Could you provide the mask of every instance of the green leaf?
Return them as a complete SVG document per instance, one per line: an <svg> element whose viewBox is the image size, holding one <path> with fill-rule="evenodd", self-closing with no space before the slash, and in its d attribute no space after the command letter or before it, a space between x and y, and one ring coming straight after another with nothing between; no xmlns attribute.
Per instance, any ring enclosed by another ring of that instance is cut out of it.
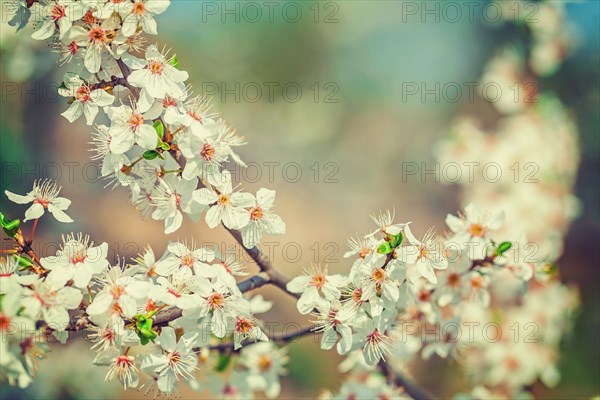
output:
<svg viewBox="0 0 600 400"><path fill-rule="evenodd" d="M153 340L157 338L157 333L152 328L153 319L148 318L142 314L137 314L134 318L136 322L136 333L140 339L142 345L148 344L150 340Z"/></svg>
<svg viewBox="0 0 600 400"><path fill-rule="evenodd" d="M165 130L162 121L158 119L154 121L153 126L155 129L157 133L158 137L162 139L164 135Z"/></svg>
<svg viewBox="0 0 600 400"><path fill-rule="evenodd" d="M401 233L397 234L399 235L390 236L390 238L389 242L392 248L395 248L401 245L403 240L403 234Z"/></svg>
<svg viewBox="0 0 600 400"><path fill-rule="evenodd" d="M499 244L496 250L496 254L497 256L501 256L502 255L512 247L512 243L507 241L506 241Z"/></svg>
<svg viewBox="0 0 600 400"><path fill-rule="evenodd" d="M156 159L159 155L159 153L155 150L149 150L145 152L142 154L143 158L147 160L151 160Z"/></svg>
<svg viewBox="0 0 600 400"><path fill-rule="evenodd" d="M225 371L230 363L231 359L231 355L220 354L218 358L217 362L215 366L215 371L220 372L221 372Z"/></svg>
<svg viewBox="0 0 600 400"><path fill-rule="evenodd" d="M179 62L177 57L175 53L172 58L169 60L169 64L173 66L174 67L179 70L180 68Z"/></svg>
<svg viewBox="0 0 600 400"><path fill-rule="evenodd" d="M394 250L389 242L384 242L380 244L377 250L378 253L383 254L388 254L392 252Z"/></svg>
<svg viewBox="0 0 600 400"><path fill-rule="evenodd" d="M4 214L0 212L0 225L3 229L7 236L11 237L9 238L14 238L18 231L20 223L20 219L11 220L7 219Z"/></svg>
<svg viewBox="0 0 600 400"><path fill-rule="evenodd" d="M166 151L170 150L171 148L171 147L168 143L164 142L162 142L160 146L160 148Z"/></svg>
<svg viewBox="0 0 600 400"><path fill-rule="evenodd" d="M21 270L24 270L29 268L34 265L33 264L32 260L27 257L18 255L13 256L16 258L21 268Z"/></svg>

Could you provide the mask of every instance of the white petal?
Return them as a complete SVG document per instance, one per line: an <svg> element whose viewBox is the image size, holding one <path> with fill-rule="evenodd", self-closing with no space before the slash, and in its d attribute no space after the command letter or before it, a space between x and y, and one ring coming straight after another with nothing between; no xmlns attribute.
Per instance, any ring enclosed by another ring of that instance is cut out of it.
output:
<svg viewBox="0 0 600 400"><path fill-rule="evenodd" d="M31 202L35 199L34 198L33 196L29 194L24 196L16 194L5 189L5 193L8 198L12 201L18 204L26 204Z"/></svg>
<svg viewBox="0 0 600 400"><path fill-rule="evenodd" d="M83 106L81 102L79 101L74 101L66 111L61 114L64 117L71 123L72 123L80 117L83 112Z"/></svg>
<svg viewBox="0 0 600 400"><path fill-rule="evenodd" d="M157 30L157 24L153 17L152 16L148 14L144 14L141 19L142 27L144 32L148 34L155 35L158 33Z"/></svg>
<svg viewBox="0 0 600 400"><path fill-rule="evenodd" d="M54 204L49 204L48 209L52 214L55 218L57 220L60 222L67 223L72 223L73 221L66 213L59 208L53 205Z"/></svg>
<svg viewBox="0 0 600 400"><path fill-rule="evenodd" d="M223 206L216 205L212 207L207 211L205 216L205 220L207 224L211 229L214 228L219 225L222 219L223 210Z"/></svg>
<svg viewBox="0 0 600 400"><path fill-rule="evenodd" d="M154 127L144 124L137 128L136 133L136 140L138 145L145 149L153 149L157 146L158 137Z"/></svg>
<svg viewBox="0 0 600 400"><path fill-rule="evenodd" d="M26 210L24 222L28 221L29 220L40 218L44 213L44 207L40 204L38 203L34 203L33 205Z"/></svg>

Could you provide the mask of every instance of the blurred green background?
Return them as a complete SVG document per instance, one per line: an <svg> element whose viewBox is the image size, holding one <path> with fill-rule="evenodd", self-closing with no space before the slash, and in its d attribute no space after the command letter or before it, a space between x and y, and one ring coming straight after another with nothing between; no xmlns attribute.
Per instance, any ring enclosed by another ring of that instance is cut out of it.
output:
<svg viewBox="0 0 600 400"><path fill-rule="evenodd" d="M288 275L296 275L310 261L327 262L333 272L346 271L351 265L343 260L346 237L372 229L369 214L380 209L395 208L397 220L442 227L445 215L459 208L458 187L414 180L402 182L402 162L432 162L431 145L448 134L451 119L461 111L487 116L490 108L483 100L454 102L403 100L402 82L478 82L486 61L504 44L516 40L521 33L512 25L490 24L465 18L455 23L411 18L403 22L403 3L394 1L358 1L277 3L270 15L265 2L258 2L261 16L244 2L174 1L166 13L160 16L158 43L172 49L197 92L213 95L215 107L249 142L239 153L252 167L245 174L249 191L265 186L277 190L276 210L288 224L286 237L266 239L275 264ZM74 201L68 213L77 221L69 227L45 220L38 233L40 241L52 242L70 230L88 232L96 242L109 242L112 258L135 256L147 242L161 255L167 244L159 221L141 221L135 207L129 206L127 190L106 190L89 158L89 128L81 121L71 125L59 115L67 106L53 91L63 74L45 44L25 40L4 24L1 28L2 42L1 165L1 188L20 193L27 191L36 177L56 177L63 186L63 195ZM600 231L598 175L599 165L599 1L569 3L566 14L578 32L578 46L556 75L541 81L542 88L554 90L574 116L581 135L582 159L576 191L583 204L583 213L570 227L560 265L563 280L580 287L583 305L571 336L565 340L561 369L564 379L555 389L533 388L540 398L588 398L599 393L599 255ZM73 351L55 345L49 359L40 364L40 377L26 393L2 387L2 398L76 398L141 397L140 392L122 393L100 384L104 371L92 368L82 344ZM281 397L314 397L322 387L335 390L341 380L336 370L340 358L308 339L290 346L291 361ZM434 359L419 366L421 383L432 393L446 397L465 387L453 363ZM192 238L199 242L232 243L224 232L187 222L169 240ZM308 319L296 315L293 301L266 287L264 295L276 299L275 309L264 318L308 324ZM1 196L0 209L15 214L21 210Z"/></svg>

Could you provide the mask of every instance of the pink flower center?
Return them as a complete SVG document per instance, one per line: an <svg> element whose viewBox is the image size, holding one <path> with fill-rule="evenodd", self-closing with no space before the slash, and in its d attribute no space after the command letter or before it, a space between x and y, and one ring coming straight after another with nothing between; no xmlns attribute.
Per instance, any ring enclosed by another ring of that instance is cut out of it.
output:
<svg viewBox="0 0 600 400"><path fill-rule="evenodd" d="M471 224L468 229L469 232L472 237L482 237L485 235L486 231L485 227L481 224L475 223L476 224Z"/></svg>
<svg viewBox="0 0 600 400"><path fill-rule="evenodd" d="M447 281L449 286L453 288L457 288L460 284L461 278L459 274L456 273L452 273L448 275Z"/></svg>
<svg viewBox="0 0 600 400"><path fill-rule="evenodd" d="M135 113L130 116L129 120L129 124L132 130L134 130L138 127L144 123L144 119L142 115L138 113Z"/></svg>
<svg viewBox="0 0 600 400"><path fill-rule="evenodd" d="M55 5L51 12L51 15L54 20L57 20L62 18L66 15L64 7L60 5Z"/></svg>
<svg viewBox="0 0 600 400"><path fill-rule="evenodd" d="M7 331L8 327L9 328L11 321L11 320L8 316L4 314L0 314L0 331Z"/></svg>
<svg viewBox="0 0 600 400"><path fill-rule="evenodd" d="M371 345L376 346L383 341L384 338L382 334L376 329L366 337L366 342Z"/></svg>
<svg viewBox="0 0 600 400"><path fill-rule="evenodd" d="M219 309L223 308L224 304L224 296L217 292L213 292L208 298L207 301L211 309Z"/></svg>
<svg viewBox="0 0 600 400"><path fill-rule="evenodd" d="M250 219L253 221L257 221L262 219L264 214L262 208L257 206L257 207L251 209L250 212Z"/></svg>
<svg viewBox="0 0 600 400"><path fill-rule="evenodd" d="M182 259L181 264L187 267L192 268L194 267L194 263L195 261L194 257L190 254L186 254Z"/></svg>
<svg viewBox="0 0 600 400"><path fill-rule="evenodd" d="M89 37L92 43L96 44L100 44L106 42L106 33L101 27L97 26L92 28L89 32Z"/></svg>
<svg viewBox="0 0 600 400"><path fill-rule="evenodd" d="M78 252L78 253L72 256L70 261L71 261L72 264L76 265L84 262L86 258L86 254L81 252Z"/></svg>
<svg viewBox="0 0 600 400"><path fill-rule="evenodd" d="M177 105L177 101L171 97L168 96L164 98L162 102L164 108L168 108Z"/></svg>
<svg viewBox="0 0 600 400"><path fill-rule="evenodd" d="M273 363L271 358L268 354L264 354L259 358L258 365L260 371L264 373L270 370L272 366Z"/></svg>
<svg viewBox="0 0 600 400"><path fill-rule="evenodd" d="M72 41L68 46L69 53L73 55L77 53L79 47L75 41Z"/></svg>
<svg viewBox="0 0 600 400"><path fill-rule="evenodd" d="M325 284L326 282L326 278L324 274L320 273L319 274L313 275L311 281L311 285L317 288L317 289L321 289Z"/></svg>
<svg viewBox="0 0 600 400"><path fill-rule="evenodd" d="M89 87L85 85L83 85L76 90L75 96L76 100L80 101L85 103L86 102L90 99L91 91Z"/></svg>
<svg viewBox="0 0 600 400"><path fill-rule="evenodd" d="M132 11L135 14L140 15L144 13L145 11L145 6L143 2L139 1L135 3Z"/></svg>
<svg viewBox="0 0 600 400"><path fill-rule="evenodd" d="M372 271L371 275L372 279L378 286L382 284L385 280L385 271L381 268L377 268Z"/></svg>
<svg viewBox="0 0 600 400"><path fill-rule="evenodd" d="M368 255L372 253L372 249L369 247L364 247L358 252L358 256L363 259L365 259Z"/></svg>
<svg viewBox="0 0 600 400"><path fill-rule="evenodd" d="M102 339L107 342L112 343L114 342L116 337L116 333L111 329L106 327L102 333Z"/></svg>
<svg viewBox="0 0 600 400"><path fill-rule="evenodd" d="M192 110L191 110L186 113L196 121L199 122L203 121L202 120L201 116L199 116Z"/></svg>
<svg viewBox="0 0 600 400"><path fill-rule="evenodd" d="M210 161L214 155L215 153L215 148L211 145L207 143L205 143L200 153L202 157L205 161Z"/></svg>
<svg viewBox="0 0 600 400"><path fill-rule="evenodd" d="M217 199L217 204L222 205L224 205L223 206L228 204L230 200L229 196L228 196L225 194L221 194Z"/></svg>
<svg viewBox="0 0 600 400"><path fill-rule="evenodd" d="M250 333L253 327L252 323L249 319L245 318L238 318L236 324L235 328L237 332L242 334L246 334Z"/></svg>
<svg viewBox="0 0 600 400"><path fill-rule="evenodd" d="M119 286L114 287L111 291L114 301L115 300L119 299L121 295L125 292L125 290L123 286L119 285Z"/></svg>
<svg viewBox="0 0 600 400"><path fill-rule="evenodd" d="M354 303L359 304L359 305L363 303L362 296L362 288L357 288L353 290L351 296Z"/></svg>
<svg viewBox="0 0 600 400"><path fill-rule="evenodd" d="M168 290L167 288L167 292L171 294L177 298L180 298L181 296L181 294L174 289L173 288L169 288Z"/></svg>
<svg viewBox="0 0 600 400"><path fill-rule="evenodd" d="M118 368L125 369L129 368L133 366L133 362L129 357L125 355L120 355L122 356L117 357L115 364L116 364Z"/></svg>
<svg viewBox="0 0 600 400"><path fill-rule="evenodd" d="M35 199L34 199L33 203L36 203L41 205L45 208L49 207L48 206L51 202L50 200L43 198L37 198Z"/></svg>
<svg viewBox="0 0 600 400"><path fill-rule="evenodd" d="M432 291L423 289L418 292L417 297L421 302L429 302L431 299L431 292Z"/></svg>
<svg viewBox="0 0 600 400"><path fill-rule="evenodd" d="M152 74L157 75L162 74L162 73L164 69L164 65L160 61L154 60L149 63L148 68Z"/></svg>
<svg viewBox="0 0 600 400"><path fill-rule="evenodd" d="M89 25L93 25L97 23L98 22L98 18L97 18L93 15L94 11L92 10L90 10L86 12L82 19L83 22Z"/></svg>
<svg viewBox="0 0 600 400"><path fill-rule="evenodd" d="M182 199L180 194L178 193L174 193L175 203L177 207L179 207L181 203L181 199Z"/></svg>
<svg viewBox="0 0 600 400"><path fill-rule="evenodd" d="M480 289L484 288L485 285L484 280L482 276L478 274L474 274L470 279L470 283L473 289Z"/></svg>

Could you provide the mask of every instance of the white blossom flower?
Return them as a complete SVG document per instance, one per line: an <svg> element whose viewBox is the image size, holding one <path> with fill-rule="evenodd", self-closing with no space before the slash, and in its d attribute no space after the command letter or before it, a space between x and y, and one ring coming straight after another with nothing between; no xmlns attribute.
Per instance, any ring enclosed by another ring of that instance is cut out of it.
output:
<svg viewBox="0 0 600 400"><path fill-rule="evenodd" d="M216 279L221 282L226 286L234 293L240 295L235 277L248 275L245 271L245 267L242 262L238 261L234 255L230 254L225 257L225 260L217 260L217 263L212 265L216 271Z"/></svg>
<svg viewBox="0 0 600 400"><path fill-rule="evenodd" d="M54 181L48 180L38 181L34 181L32 190L24 196L16 194L5 189L5 193L10 200L18 204L22 204L33 203L31 207L25 212L25 217L24 222L33 219L38 219L44 214L44 210L48 209L59 222L69 223L74 221L64 212L70 205L71 201L63 197L58 196L61 189Z"/></svg>
<svg viewBox="0 0 600 400"><path fill-rule="evenodd" d="M148 282L135 279L135 270L131 269L124 269L119 265L113 267L98 280L102 288L101 288L87 308L86 312L92 317L108 314L110 316L122 316L127 318L131 318L137 313L138 307L148 296L150 287Z"/></svg>
<svg viewBox="0 0 600 400"><path fill-rule="evenodd" d="M159 51L155 45L151 45L146 49L145 60L141 60L130 57L128 60L133 71L128 77L128 81L132 86L141 88L140 98L144 101L149 102L148 96L155 99L162 99L168 96L176 99L180 99L186 94L184 83L188 78L188 73L184 71L180 71L169 63L165 56Z"/></svg>
<svg viewBox="0 0 600 400"><path fill-rule="evenodd" d="M456 244L461 248L468 248L468 256L472 259L483 259L486 257L489 244L489 232L500 228L505 218L504 212L499 212L492 215L485 213L481 213L474 204L470 204L465 207L465 215L456 216L448 214L446 218L446 223L454 235L446 241Z"/></svg>
<svg viewBox="0 0 600 400"><path fill-rule="evenodd" d="M377 249L380 243L374 236L367 236L363 238L358 237L348 239L347 243L350 248L350 250L343 254L345 259L354 256L358 256L358 257L353 264L350 275L350 279L353 279L360 266L364 264L379 264L381 265L386 257L386 255L378 252Z"/></svg>
<svg viewBox="0 0 600 400"><path fill-rule="evenodd" d="M249 249L255 247L260 241L264 232L270 235L280 235L285 234L285 224L279 216L270 211L273 205L275 198L275 191L263 188L260 188L256 195L255 205L249 210L250 216L249 222L242 230L243 245Z"/></svg>
<svg viewBox="0 0 600 400"><path fill-rule="evenodd" d="M240 315L232 319L230 323L233 325L232 332L233 330L234 350L237 350L242 347L242 343L246 340L261 341L268 341L269 339L257 323L256 319L250 316Z"/></svg>
<svg viewBox="0 0 600 400"><path fill-rule="evenodd" d="M158 261L155 266L155 270L158 275L165 276L174 275L190 277L193 274L207 278L211 278L215 276L217 272L216 267L208 263L215 259L215 254L213 250L207 247L202 246L196 249L194 243L191 244L191 248L188 248L186 244L179 242L171 242L167 248L168 252L165 257Z"/></svg>
<svg viewBox="0 0 600 400"><path fill-rule="evenodd" d="M77 46L77 48L81 47L85 47L84 65L91 74L95 74L100 71L103 61L103 56L105 53L112 54L112 50L110 45L111 41L110 37L114 34L114 30L118 27L113 19L105 19L101 25L96 23L85 27L79 26L74 26L70 29L67 41L72 47Z"/></svg>
<svg viewBox="0 0 600 400"><path fill-rule="evenodd" d="M55 256L46 257L41 259L42 265L47 269L51 271L47 278L59 282L63 285L72 278L74 287L84 288L88 285L93 275L97 275L103 272L109 267L109 263L107 259L108 251L108 243L103 243L98 246L94 246L94 243L90 241L89 235L84 236L80 233L79 235L69 234L63 238L63 244L57 252Z"/></svg>
<svg viewBox="0 0 600 400"><path fill-rule="evenodd" d="M152 218L156 220L165 220L165 233L169 234L174 232L181 227L183 220L182 210L193 217L198 215L207 208L205 205L194 200L193 195L196 188L197 182L183 179L178 179L173 182L161 179L151 194L151 202L155 209L152 214Z"/></svg>
<svg viewBox="0 0 600 400"><path fill-rule="evenodd" d="M163 103L165 111L164 120L170 124L182 125L189 128L194 135L200 138L210 136L215 129L209 130L206 125L214 126L218 115L210 111L211 107L210 99L205 96L196 96L182 102L179 101L167 103L172 107L168 107Z"/></svg>
<svg viewBox="0 0 600 400"><path fill-rule="evenodd" d="M202 300L198 294L192 293L190 287L199 286L210 286L210 282L205 278L198 276L191 277L184 275L173 275L167 278L162 276L157 278L158 285L155 285L152 291L151 296L162 303L185 310L197 307Z"/></svg>
<svg viewBox="0 0 600 400"><path fill-rule="evenodd" d="M321 349L330 350L337 342L337 350L339 354L345 354L350 351L352 344L352 332L350 322L354 315L342 312L342 305L337 299L332 302L318 305L316 315L318 319L312 322L316 325L314 332L322 332L321 345ZM341 337L338 342L338 335Z"/></svg>
<svg viewBox="0 0 600 400"><path fill-rule="evenodd" d="M377 364L381 359L385 360L384 355L391 352L393 346L390 337L386 335L386 321L382 318L377 318L374 320L370 318L365 318L360 326L359 325L353 339L354 345L353 347L359 346L364 343L362 346L363 353L366 363L373 366Z"/></svg>
<svg viewBox="0 0 600 400"><path fill-rule="evenodd" d="M133 331L125 328L125 323L123 319L119 317L106 319L106 322L95 325L90 325L87 329L87 333L86 338L90 340L93 344L90 349L95 350L98 352L103 352L110 349L118 349L122 344L132 346L139 344L139 339Z"/></svg>
<svg viewBox="0 0 600 400"><path fill-rule="evenodd" d="M222 222L227 228L234 229L240 229L249 223L250 219L250 213L243 208L248 207L252 207L255 202L253 197L250 193L234 192L232 185L231 175L229 171L225 170L222 174L222 181L218 193L208 188L203 188L195 191L193 195L195 200L199 203L210 207L206 214L206 223L210 228L214 228Z"/></svg>
<svg viewBox="0 0 600 400"><path fill-rule="evenodd" d="M102 88L92 90L89 84L85 83L79 76L72 74L66 74L64 81L66 88L59 88L59 95L71 98L72 103L68 109L61 114L71 123L78 119L84 113L88 125L92 125L99 111L99 107L105 107L113 104L114 100L114 96L108 93Z"/></svg>
<svg viewBox="0 0 600 400"><path fill-rule="evenodd" d="M331 301L340 297L342 288L348 283L348 279L341 275L328 275L327 268L323 269L317 265L313 264L304 270L304 275L293 278L286 286L287 290L293 293L300 293L301 295L297 303L297 309L302 314L308 314L316 307L324 302Z"/></svg>
<svg viewBox="0 0 600 400"><path fill-rule="evenodd" d="M401 223L397 224L393 222L395 215L395 211L393 212L387 210L384 212L380 211L379 215L375 214L371 214L371 218L379 228L366 236L367 237L372 236L380 232L389 235L395 236L402 232L402 230L406 224Z"/></svg>
<svg viewBox="0 0 600 400"><path fill-rule="evenodd" d="M191 309L184 313L184 316L196 316L201 317L211 313L211 321L210 328L214 335L220 338L225 336L230 321L241 315L248 315L250 312L250 303L242 297L236 294L232 294L230 290L224 285L218 282L209 286L203 284L199 285L195 285L191 288L202 297L202 301L195 309Z"/></svg>
<svg viewBox="0 0 600 400"><path fill-rule="evenodd" d="M162 354L149 354L144 357L141 363L141 369L158 375L158 388L164 393L172 393L176 388L177 381L182 378L186 381L196 380L193 374L197 367L198 359L193 350L194 345L198 332L190 332L186 333L177 340L177 337L174 329L170 327L164 327L157 340L162 349Z"/></svg>
<svg viewBox="0 0 600 400"><path fill-rule="evenodd" d="M241 363L249 370L250 374L248 382L254 390L263 390L268 398L274 398L279 395L281 388L279 378L285 371L284 367L288 360L288 358L284 350L277 347L270 342L260 342L246 347L242 349L240 359Z"/></svg>
<svg viewBox="0 0 600 400"><path fill-rule="evenodd" d="M48 39L58 30L59 37L61 38L71 29L73 22L83 17L85 9L81 2L74 2L70 0L54 0L44 5L37 3L33 3L33 12L40 20L36 27L35 31L31 37L37 40L43 40Z"/></svg>
<svg viewBox="0 0 600 400"><path fill-rule="evenodd" d="M109 132L109 127L102 125L96 125L96 131L91 133L93 140L89 143L94 147L89 150L97 153L90 157L94 160L101 160L101 168L100 172L102 177L112 178L116 184L120 184L127 187L132 181L132 174L133 170L129 171L125 167L130 165L130 161L126 155L113 153L111 150L111 145L112 137Z"/></svg>
<svg viewBox="0 0 600 400"><path fill-rule="evenodd" d="M136 31L140 22L144 32L148 34L155 35L157 34L157 24L153 16L163 13L170 6L170 0L136 0L129 8L129 14L125 16L122 25L122 30L124 35L129 36L133 35Z"/></svg>
<svg viewBox="0 0 600 400"><path fill-rule="evenodd" d="M400 296L399 285L393 274L397 264L389 262L387 265L381 266L377 264L368 265L366 264L360 267L354 283L358 287L363 289L362 295L367 299L377 301L376 298L379 294L393 304L397 302Z"/></svg>
<svg viewBox="0 0 600 400"><path fill-rule="evenodd" d="M483 306L488 307L490 303L490 295L488 289L491 280L490 276L480 272L481 271L471 271L466 277L466 282L468 283L463 286L463 295L470 301L480 302Z"/></svg>
<svg viewBox="0 0 600 400"><path fill-rule="evenodd" d="M406 276L411 279L416 279L423 277L433 284L437 283L437 279L434 270L439 270L446 269L448 265L447 259L443 255L441 249L441 245L435 241L435 232L433 228L428 230L421 241L417 240L412 233L409 224L404 227L404 235L410 244L400 247L395 250L395 258L408 265Z"/></svg>
<svg viewBox="0 0 600 400"><path fill-rule="evenodd" d="M116 376L123 385L124 389L135 388L139 385L139 368L134 364L135 357L125 354L118 354L111 360L110 367L105 378L106 381L112 381Z"/></svg>
<svg viewBox="0 0 600 400"><path fill-rule="evenodd" d="M82 299L82 294L80 290L72 287L67 287L54 280L47 279L35 282L29 287L24 289L24 297L21 304L24 306L23 314L35 319L41 317L53 330L62 331L69 325L69 315L67 310L77 309Z"/></svg>
<svg viewBox="0 0 600 400"><path fill-rule="evenodd" d="M106 112L112 122L108 132L112 139L110 143L110 149L113 153L120 154L124 153L131 149L135 142L144 149L153 149L156 147L158 140L157 132L153 126L145 123L146 119L144 115L138 112L135 106L132 107L125 105L114 107L107 107Z"/></svg>

